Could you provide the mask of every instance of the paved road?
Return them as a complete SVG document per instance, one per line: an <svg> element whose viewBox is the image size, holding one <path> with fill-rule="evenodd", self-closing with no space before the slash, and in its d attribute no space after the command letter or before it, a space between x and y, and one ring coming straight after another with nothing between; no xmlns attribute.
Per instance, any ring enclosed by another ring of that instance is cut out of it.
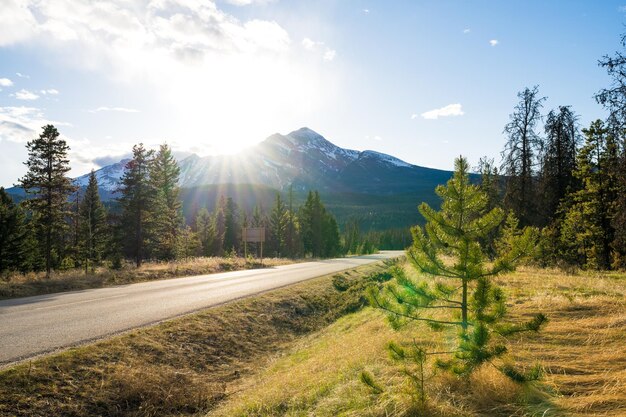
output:
<svg viewBox="0 0 626 417"><path fill-rule="evenodd" d="M45 295L0 301L0 364L6 364L138 327L147 325L236 299L309 279L401 255L401 251L385 251L380 254L294 264L265 269L240 271L148 282L115 287Z"/></svg>

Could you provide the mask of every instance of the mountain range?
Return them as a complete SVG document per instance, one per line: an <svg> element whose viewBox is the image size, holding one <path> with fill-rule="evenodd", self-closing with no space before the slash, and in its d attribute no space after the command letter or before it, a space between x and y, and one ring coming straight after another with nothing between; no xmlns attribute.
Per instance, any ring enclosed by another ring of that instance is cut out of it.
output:
<svg viewBox="0 0 626 417"><path fill-rule="evenodd" d="M360 151L345 149L335 145L311 129L305 127L284 135L274 134L251 148L234 155L215 155L202 157L193 154L179 160L181 194L183 198L186 215L191 216L202 205L212 208L221 194L232 196L240 206L247 210L256 204L270 206L276 191L285 192L292 186L298 204L302 201L309 190L319 190L327 206L337 217L339 222L352 218L358 219L366 229L413 225L418 219L416 207L421 201L434 202L434 188L450 179L451 172L417 166L392 156L370 150ZM106 201L113 199L128 160L122 160L95 171L102 197ZM87 185L89 173L74 179L82 188ZM21 190L13 188L7 191L19 195Z"/></svg>

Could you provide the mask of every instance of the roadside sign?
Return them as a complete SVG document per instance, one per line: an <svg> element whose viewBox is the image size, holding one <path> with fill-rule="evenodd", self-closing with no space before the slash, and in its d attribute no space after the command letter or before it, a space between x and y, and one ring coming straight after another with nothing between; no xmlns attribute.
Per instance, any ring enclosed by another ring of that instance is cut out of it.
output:
<svg viewBox="0 0 626 417"><path fill-rule="evenodd" d="M265 227L258 227L256 228L243 228L242 236L244 242L256 243L265 241Z"/></svg>

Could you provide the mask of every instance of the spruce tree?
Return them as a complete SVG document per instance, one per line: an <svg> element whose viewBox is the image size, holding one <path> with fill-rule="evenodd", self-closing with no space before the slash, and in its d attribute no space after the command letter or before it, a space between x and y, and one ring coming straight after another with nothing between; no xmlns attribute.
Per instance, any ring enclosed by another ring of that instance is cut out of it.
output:
<svg viewBox="0 0 626 417"><path fill-rule="evenodd" d="M155 192L151 209L151 252L155 258L169 260L175 257L178 235L184 223L182 213L182 202L179 195L179 188L178 184L180 172L179 166L172 154L170 147L166 144L162 144L150 164L150 170L149 174L151 185Z"/></svg>
<svg viewBox="0 0 626 417"><path fill-rule="evenodd" d="M285 244L286 256L292 258L300 256L302 243L300 236L300 226L297 215L294 208L293 187L290 185L289 192L289 196L288 209L286 214L285 237Z"/></svg>
<svg viewBox="0 0 626 417"><path fill-rule="evenodd" d="M0 187L0 273L16 270L24 271L29 269L28 258L30 254L27 252L28 248L28 226L26 223L25 214L20 206L15 204L10 196L3 187Z"/></svg>
<svg viewBox="0 0 626 417"><path fill-rule="evenodd" d="M81 257L86 274L90 269L94 270L95 266L102 260L108 241L108 233L107 216L105 208L100 199L96 175L92 169L89 177L89 181L82 201L79 210L79 245Z"/></svg>
<svg viewBox="0 0 626 417"><path fill-rule="evenodd" d="M149 151L141 144L133 146L133 158L126 164L119 191L120 195L118 201L122 210L121 219L121 227L128 232L120 234L124 237L123 245L128 253L134 260L137 267L141 266L145 256L147 238L150 234L150 218L155 192L149 177L150 164L153 153Z"/></svg>
<svg viewBox="0 0 626 417"><path fill-rule="evenodd" d="M225 252L230 253L239 249L239 235L240 227L238 219L238 206L231 197L228 197L225 202L223 209L224 220L223 249Z"/></svg>
<svg viewBox="0 0 626 417"><path fill-rule="evenodd" d="M287 210L285 205L281 198L280 194L276 192L275 203L270 216L269 221L271 241L270 241L272 250L274 251L277 257L284 256L284 249L286 237Z"/></svg>
<svg viewBox="0 0 626 417"><path fill-rule="evenodd" d="M196 231L201 244L203 256L210 256L214 255L215 246L216 238L217 240L216 231L215 218L210 214L206 207L202 207L199 211L196 217Z"/></svg>
<svg viewBox="0 0 626 417"><path fill-rule="evenodd" d="M570 191L574 191L576 187L576 179L573 174L576 169L576 158L577 148L580 141L577 123L578 118L569 106L560 106L558 112L551 110L546 117L545 127L546 139L541 164L540 186L541 216L545 225L555 218L560 203Z"/></svg>
<svg viewBox="0 0 626 417"><path fill-rule="evenodd" d="M490 278L511 270L532 251L536 241L537 230L530 228L518 231L516 219L511 215L508 219L498 246L499 252L495 260L490 264L486 250L480 243L485 236L501 224L505 216L504 211L497 207L487 211L488 196L478 186L470 184L467 163L463 157L456 159L454 177L444 186L438 186L435 191L442 200L441 211L436 211L424 202L418 208L426 220L425 227L416 226L412 228L413 244L407 252L408 259L419 272L434 279L417 282L412 279L400 268L394 268L395 280L386 285L382 293L373 287L369 294L371 304L389 312L390 323L395 327L411 321L423 322L436 330L457 327L460 331L457 341L450 348L451 359L438 361L439 365L461 375L468 375L481 364L498 358L506 352L505 335L526 330L538 330L547 318L539 313L531 322L516 325L504 322L506 308L504 293ZM451 312L449 318L428 314L428 312L446 311ZM404 357L406 352L394 345L390 347L398 357ZM500 366L501 370L513 376L514 370Z"/></svg>
<svg viewBox="0 0 626 417"><path fill-rule="evenodd" d="M531 89L527 88L518 94L519 102L510 116L510 120L504 129L507 139L502 156L502 172L506 178L505 207L512 209L523 225L531 225L537 222L536 182L535 178L538 164L538 158L541 152L543 144L542 140L536 131L537 125L541 119L540 110L546 97L539 97L538 87L536 86Z"/></svg>
<svg viewBox="0 0 626 417"><path fill-rule="evenodd" d="M224 253L224 249L225 247L224 243L226 232L226 217L227 205L226 198L222 195L220 198L215 211L215 223L216 235L214 253L218 256L222 256Z"/></svg>
<svg viewBox="0 0 626 417"><path fill-rule="evenodd" d="M27 206L33 213L37 220L36 229L42 243L42 250L45 263L46 276L49 277L53 266L53 251L61 252L62 234L67 228L66 218L71 215L68 205L68 198L76 188L67 174L70 169L67 154L70 149L65 140L60 137L57 129L52 125L45 125L39 138L29 141L26 145L29 157L26 163L28 170L25 176L19 180L20 185L30 197L27 202Z"/></svg>
<svg viewBox="0 0 626 417"><path fill-rule="evenodd" d="M615 232L613 221L617 213L616 201L618 200L619 180L616 175L620 162L618 144L613 134L601 120L595 120L588 129L583 129L585 143L579 153L577 169L574 174L582 184L582 189L570 195L571 203L567 209L561 230L561 238L564 258L569 261L591 269L611 269Z"/></svg>

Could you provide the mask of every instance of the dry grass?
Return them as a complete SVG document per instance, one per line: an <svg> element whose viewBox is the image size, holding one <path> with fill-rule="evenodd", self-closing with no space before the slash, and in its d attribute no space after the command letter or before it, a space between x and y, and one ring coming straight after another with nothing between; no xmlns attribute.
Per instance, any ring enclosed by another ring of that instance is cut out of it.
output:
<svg viewBox="0 0 626 417"><path fill-rule="evenodd" d="M0 299L14 298L68 291L105 287L124 284L186 276L199 275L238 270L271 267L293 263L294 260L282 258L265 258L261 264L258 260L251 261L244 258L200 257L168 262L146 262L139 269L128 263L118 270L106 268L98 268L95 273L85 274L84 270L77 269L60 272L54 272L48 280L43 273L13 274L0 279Z"/></svg>
<svg viewBox="0 0 626 417"><path fill-rule="evenodd" d="M372 264L340 274L351 284L349 290L339 293L332 285L333 277L327 276L166 322L156 326L135 331L91 345L72 349L0 372L0 416L150 416L195 415L209 411L225 397L227 387L266 363L267 359L298 338L324 327L338 318L362 305L360 286L364 275L383 270L382 264Z"/></svg>
<svg viewBox="0 0 626 417"><path fill-rule="evenodd" d="M546 374L541 382L523 385L514 383L490 365L480 368L468 382L438 371L428 382L428 409L420 410L413 397L414 389L401 374L397 364L389 359L385 346L390 339L409 343L413 340L428 343L436 349L445 347L447 338L452 341L454 334L434 333L420 326L407 327L396 333L389 328L382 313L369 308L341 319L327 328L303 339L285 356L276 358L274 363L233 389L239 391L209 416L281 416L432 416L626 416L626 274L589 274L570 276L557 271L532 269L528 268L498 279L509 294L511 319L525 319L540 311L547 314L551 320L540 334L526 334L511 341L512 360L522 366L531 366L538 362L544 365ZM386 390L378 396L358 380L362 370L368 370Z"/></svg>

